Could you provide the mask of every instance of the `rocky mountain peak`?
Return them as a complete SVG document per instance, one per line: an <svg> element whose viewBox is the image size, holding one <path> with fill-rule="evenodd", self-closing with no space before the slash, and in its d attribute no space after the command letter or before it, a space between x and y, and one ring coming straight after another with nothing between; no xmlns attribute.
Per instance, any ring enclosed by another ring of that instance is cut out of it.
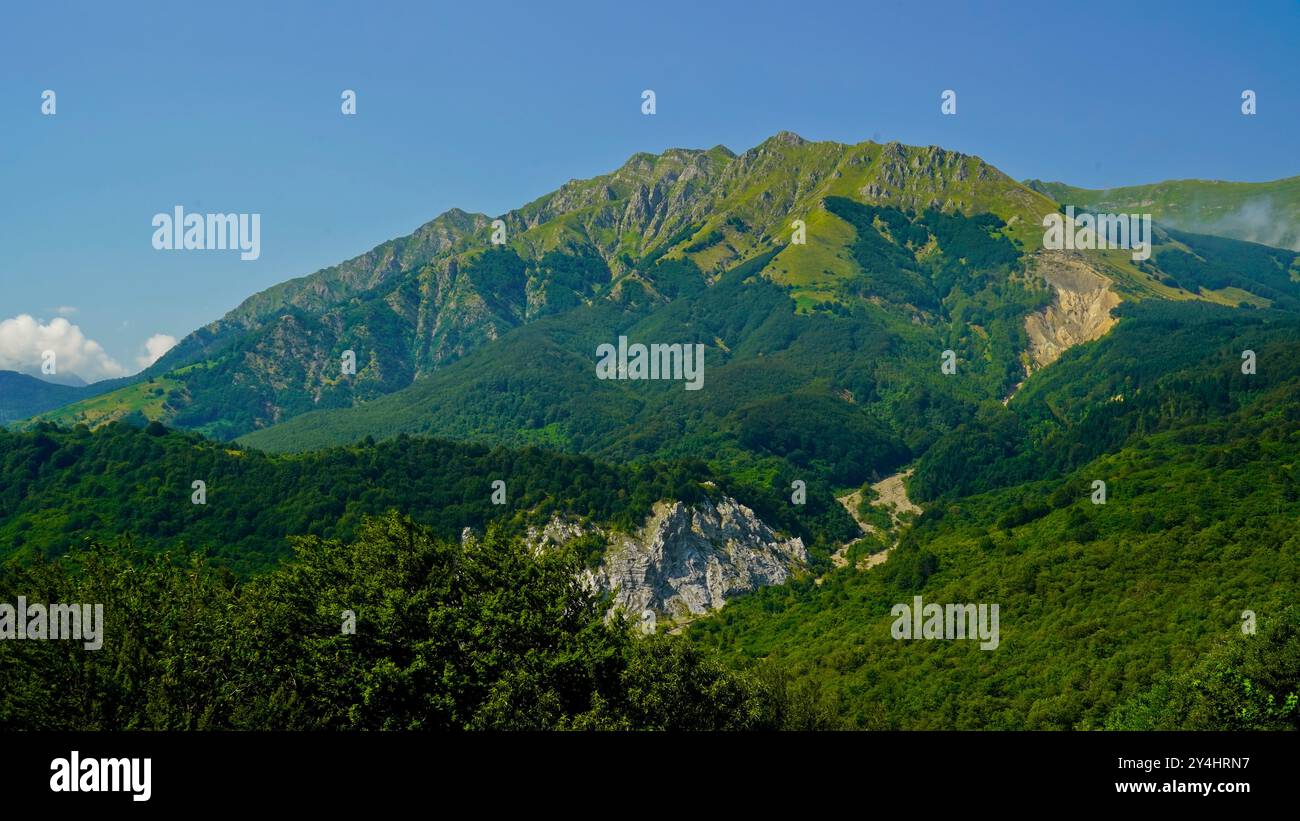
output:
<svg viewBox="0 0 1300 821"><path fill-rule="evenodd" d="M796 133L788 130L783 130L774 135L765 142L794 146L802 146L809 142Z"/></svg>

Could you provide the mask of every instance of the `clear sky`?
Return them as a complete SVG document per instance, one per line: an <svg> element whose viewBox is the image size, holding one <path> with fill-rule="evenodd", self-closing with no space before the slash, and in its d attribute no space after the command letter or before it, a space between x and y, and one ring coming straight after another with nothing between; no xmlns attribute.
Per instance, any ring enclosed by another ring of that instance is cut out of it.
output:
<svg viewBox="0 0 1300 821"><path fill-rule="evenodd" d="M1300 2L1084 2L1080 3L766 2L291 3L8 3L0 13L0 368L12 366L28 334L79 346L87 377L137 370L150 336L181 337L271 284L341 261L412 229L452 206L498 215L567 181L611 170L636 151L723 144L740 152L783 128L813 139L936 144L980 156L1017 178L1037 177L1096 188L1187 177L1262 181L1300 173ZM261 257L251 262L225 252L170 253L153 249L151 218L179 204L191 211L261 213ZM1258 92L1258 115L1240 115L1242 89ZM958 116L940 115L940 93L958 92ZM358 92L356 117L339 112L342 89ZM656 116L640 114L642 89L657 93ZM57 114L41 116L41 92L57 92Z"/></svg>

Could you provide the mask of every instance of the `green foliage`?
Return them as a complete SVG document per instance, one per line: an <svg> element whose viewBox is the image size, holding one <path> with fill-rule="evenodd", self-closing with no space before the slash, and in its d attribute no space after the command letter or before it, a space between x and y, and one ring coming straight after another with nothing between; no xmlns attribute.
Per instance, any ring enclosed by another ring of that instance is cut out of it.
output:
<svg viewBox="0 0 1300 821"><path fill-rule="evenodd" d="M83 427L69 432L48 426L24 433L0 433L0 542L22 557L53 556L86 539L106 543L128 533L143 550L171 549L177 540L243 575L266 569L288 554L287 536L297 535L350 539L363 517L397 507L444 538L459 538L463 527L482 529L495 522L512 533L560 512L630 531L640 526L656 501L670 499L691 502L704 498L702 482L720 479L699 461L653 462L617 468L583 457L551 453L535 448L511 450L408 437L291 457L269 456L258 451L229 449L187 433L113 424L92 433ZM198 478L207 484L207 505L191 504L191 483ZM505 480L507 505L491 503L491 481ZM726 486L741 498L759 496L738 482ZM804 525L787 516L783 521L805 534Z"/></svg>
<svg viewBox="0 0 1300 821"><path fill-rule="evenodd" d="M933 553L923 548L915 541L907 540L901 544L882 570L881 575L884 579L901 591L909 593L918 592L925 588L926 582L939 570L939 558Z"/></svg>
<svg viewBox="0 0 1300 821"><path fill-rule="evenodd" d="M888 473L907 459L909 451L877 422L843 402L828 397L792 395L755 404L745 412L738 433L739 444L754 453L767 453L782 457L797 467L813 469L838 486L858 484L873 475Z"/></svg>
<svg viewBox="0 0 1300 821"><path fill-rule="evenodd" d="M697 224L687 224L658 244L648 253L643 256L640 263L643 268L648 268L655 265L662 256L698 232L701 226Z"/></svg>
<svg viewBox="0 0 1300 821"><path fill-rule="evenodd" d="M581 246L567 252L549 251L536 261L524 264L529 290L536 295L533 301L541 306L530 313L530 318L548 314L561 313L581 305L583 298L589 296L610 280L610 271L604 260L590 248Z"/></svg>
<svg viewBox="0 0 1300 821"><path fill-rule="evenodd" d="M1107 721L1107 730L1300 730L1300 611L1291 607L1265 616L1263 626L1257 635L1243 635L1239 630L1215 646L1191 670L1161 679L1147 692L1120 706Z"/></svg>
<svg viewBox="0 0 1300 821"><path fill-rule="evenodd" d="M1056 364L1030 378L1008 408L990 407L944 436L920 459L908 489L917 500L958 497L1041 478L1060 477L1103 454L1113 452L1141 437L1201 420L1220 419L1258 398L1263 392L1300 379L1300 365L1290 348L1300 325L1293 314L1271 311L1243 312L1205 304L1147 302L1120 306L1120 324L1101 340L1069 350ZM1264 364L1255 375L1241 373L1241 352L1253 349Z"/></svg>
<svg viewBox="0 0 1300 821"><path fill-rule="evenodd" d="M869 572L836 571L819 585L794 583L758 591L688 629L692 639L743 664L761 658L838 697L840 715L848 726L917 729L1294 728L1297 660L1295 615L1282 615L1300 581L1300 542L1293 525L1300 512L1300 372L1294 356L1295 318L1271 312L1238 313L1206 306L1142 306L1105 339L1081 347L1033 378L1007 410L985 414L924 455L916 476L922 489L941 488L942 476L968 482L951 492L933 492L926 511L885 564ZM1001 645L990 652L963 641L894 641L889 607L916 595L936 603L983 602L1001 606ZM1245 608L1260 613L1262 633L1215 649L1223 637L1238 629ZM1248 344L1260 354L1260 373L1241 375L1239 351ZM984 455L978 443L1001 436L1012 454ZM1107 481L1107 504L1091 503L1092 480ZM1029 432L1020 448L1000 428ZM1033 469L1008 473L1007 463L1023 458ZM947 461L957 452L968 454L965 468ZM978 434L968 448L954 449L957 440ZM1124 402L1095 399L1119 393Z"/></svg>
<svg viewBox="0 0 1300 821"><path fill-rule="evenodd" d="M598 567L608 547L608 540L599 533L589 533L577 537L567 542L566 546L574 552L584 567L591 568Z"/></svg>
<svg viewBox="0 0 1300 821"><path fill-rule="evenodd" d="M1010 239L997 233L1006 224L994 214L983 213L972 216L929 209L919 215L908 214L892 206L872 206L842 197L826 197L825 208L854 227L857 239L850 250L865 276L851 288L859 296L878 296L886 300L938 311L947 300L949 310L958 306L949 299L955 288L971 296L992 282L1006 277L1020 262L1021 253ZM917 256L933 240L939 253Z"/></svg>
<svg viewBox="0 0 1300 821"><path fill-rule="evenodd" d="M672 259L662 259L657 262L650 273L657 289L665 296L671 299L698 294L707 287L702 273L697 265L689 258L684 257Z"/></svg>
<svg viewBox="0 0 1300 821"><path fill-rule="evenodd" d="M897 243L884 236L873 224L878 213L894 218L894 224L911 225L897 209L890 207L878 208L841 197L830 197L825 200L826 209L855 227L857 238L851 249L855 260L865 275L860 286L859 295L878 295L888 301L930 308L937 308L937 299L932 286L921 271L913 253L901 240Z"/></svg>
<svg viewBox="0 0 1300 821"><path fill-rule="evenodd" d="M125 543L111 549L92 544L57 561L0 567L0 601L102 603L105 617L103 648L91 652L70 641L0 641L0 728L33 730L356 729L388 730L533 729L756 729L825 724L812 699L751 674L731 671L708 654L671 637L636 639L623 619L605 620L605 603L580 585L572 552L536 553L494 530L469 544L441 540L410 520L391 514L364 521L351 542L308 537L296 539L293 559L255 580L242 584L195 556L183 563L140 554ZM355 634L343 632L344 610L356 614Z"/></svg>
<svg viewBox="0 0 1300 821"><path fill-rule="evenodd" d="M1267 246L1210 236L1191 234L1169 229L1169 237L1184 245L1189 251L1174 247L1157 247L1154 254L1155 263L1180 285L1191 291L1235 287L1271 300L1275 308L1300 309L1300 286L1290 273L1300 259L1300 254Z"/></svg>
<svg viewBox="0 0 1300 821"><path fill-rule="evenodd" d="M893 521L888 510L873 503L878 499L879 495L872 486L870 482L865 482L859 490L860 495L856 510L858 520L872 525L882 532L890 532L893 528Z"/></svg>

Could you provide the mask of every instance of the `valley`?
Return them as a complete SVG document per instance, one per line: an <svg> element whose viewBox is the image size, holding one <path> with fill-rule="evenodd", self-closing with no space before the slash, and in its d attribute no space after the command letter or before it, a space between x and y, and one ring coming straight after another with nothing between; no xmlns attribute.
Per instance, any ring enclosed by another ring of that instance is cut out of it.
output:
<svg viewBox="0 0 1300 821"><path fill-rule="evenodd" d="M859 507L863 504L863 490L858 490L836 499L854 519L863 534L876 542L873 546L879 548L882 544L884 549L878 549L859 559L853 565L856 570L868 570L885 562L898 542L905 523L904 516L911 518L922 513L921 508L911 502L907 495L905 482L912 472L908 469L891 475L869 486L873 497L866 503L885 512L888 519L888 525L883 528L863 517ZM848 551L861 540L855 539L840 546L831 557L833 566L839 568L849 566Z"/></svg>

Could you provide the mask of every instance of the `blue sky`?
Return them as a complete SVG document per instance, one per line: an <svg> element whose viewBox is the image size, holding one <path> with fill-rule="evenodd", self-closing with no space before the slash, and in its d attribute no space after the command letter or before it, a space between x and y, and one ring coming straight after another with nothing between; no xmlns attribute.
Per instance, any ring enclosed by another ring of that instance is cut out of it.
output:
<svg viewBox="0 0 1300 821"><path fill-rule="evenodd" d="M485 3L384 3L26 4L0 12L0 322L28 313L47 334L71 333L53 322L62 306L68 323L102 346L103 354L86 353L83 370L134 370L150 335L182 337L262 288L356 255L453 207L496 214L535 198L567 180L609 171L636 151L724 144L739 152L784 128L814 139L934 144L978 155L1017 178L1037 177L1099 187L1186 177L1264 180L1300 174L1300 3L964 3L783 2ZM152 249L152 216L180 204L193 211L261 213L263 253L255 262L224 252L169 253ZM342 117L339 94L345 87L358 93L358 115ZM1258 116L1239 114L1241 90L1258 92ZM0 327L0 366L22 327ZM959 93L956 118L938 112L943 89ZM641 91L657 92L657 115L640 114ZM57 92L57 115L40 115L44 89Z"/></svg>

